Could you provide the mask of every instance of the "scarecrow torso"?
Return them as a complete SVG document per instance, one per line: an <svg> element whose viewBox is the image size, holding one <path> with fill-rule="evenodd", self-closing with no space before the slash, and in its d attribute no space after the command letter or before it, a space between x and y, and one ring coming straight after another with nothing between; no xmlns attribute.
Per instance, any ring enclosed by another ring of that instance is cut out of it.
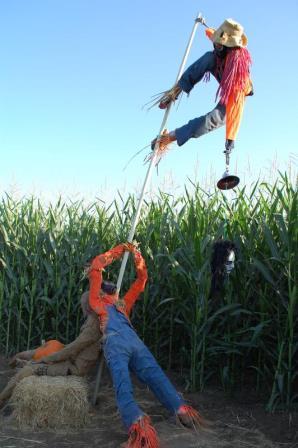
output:
<svg viewBox="0 0 298 448"><path fill-rule="evenodd" d="M130 327L131 329L131 324L129 320L122 310L117 309L115 305L111 305L107 307L108 318L105 333L118 332L125 327Z"/></svg>

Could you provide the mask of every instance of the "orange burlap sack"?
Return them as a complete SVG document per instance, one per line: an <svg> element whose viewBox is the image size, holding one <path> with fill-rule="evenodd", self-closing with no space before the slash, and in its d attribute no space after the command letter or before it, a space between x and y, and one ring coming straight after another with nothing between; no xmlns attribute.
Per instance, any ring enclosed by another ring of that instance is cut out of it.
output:
<svg viewBox="0 0 298 448"><path fill-rule="evenodd" d="M40 360L40 359L49 355L57 352L63 349L64 348L64 344L56 340L50 340L46 342L41 346L36 349L32 359L36 361Z"/></svg>

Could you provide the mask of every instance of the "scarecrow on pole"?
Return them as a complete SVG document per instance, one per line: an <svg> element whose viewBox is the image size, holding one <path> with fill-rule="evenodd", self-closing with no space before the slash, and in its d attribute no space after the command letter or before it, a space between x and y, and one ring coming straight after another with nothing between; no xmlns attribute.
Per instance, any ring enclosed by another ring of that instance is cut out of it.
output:
<svg viewBox="0 0 298 448"><path fill-rule="evenodd" d="M159 104L160 109L167 109L171 103L175 102L183 91L189 94L195 85L202 80L209 81L211 73L219 83L216 98L220 100L213 110L202 116L192 119L186 124L170 132L165 130L162 135L153 140L151 146L153 150L157 141L160 153L164 152L170 143L176 141L178 146L182 146L191 138L197 138L226 124L226 132L225 151L230 153L233 148L240 125L246 96L253 96L253 88L250 76L251 55L247 49L247 38L241 25L232 19L226 19L218 29L206 28L206 34L213 44L213 50L206 53L189 67L174 86L163 94L154 104Z"/></svg>

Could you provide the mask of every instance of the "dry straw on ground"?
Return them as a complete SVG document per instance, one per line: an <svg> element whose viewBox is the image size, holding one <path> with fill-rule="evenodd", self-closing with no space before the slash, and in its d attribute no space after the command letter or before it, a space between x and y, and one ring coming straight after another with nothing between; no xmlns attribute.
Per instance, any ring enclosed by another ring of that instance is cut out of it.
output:
<svg viewBox="0 0 298 448"><path fill-rule="evenodd" d="M81 427L86 424L88 417L88 412L89 408L87 392L87 386L84 380L80 378L71 376L67 377L30 376L22 380L16 387L11 400L14 410L14 415L17 422L20 427L43 428L61 428L66 429L69 427L76 428Z"/></svg>

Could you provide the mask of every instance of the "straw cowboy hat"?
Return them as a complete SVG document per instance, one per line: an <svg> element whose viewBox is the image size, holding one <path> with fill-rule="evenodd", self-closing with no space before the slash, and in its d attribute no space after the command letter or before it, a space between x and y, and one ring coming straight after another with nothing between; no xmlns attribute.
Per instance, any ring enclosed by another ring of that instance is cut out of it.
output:
<svg viewBox="0 0 298 448"><path fill-rule="evenodd" d="M243 47L247 46L248 39L244 33L244 28L238 23L232 19L226 19L223 23L219 28L215 30L211 38L214 43L223 45L227 47Z"/></svg>

